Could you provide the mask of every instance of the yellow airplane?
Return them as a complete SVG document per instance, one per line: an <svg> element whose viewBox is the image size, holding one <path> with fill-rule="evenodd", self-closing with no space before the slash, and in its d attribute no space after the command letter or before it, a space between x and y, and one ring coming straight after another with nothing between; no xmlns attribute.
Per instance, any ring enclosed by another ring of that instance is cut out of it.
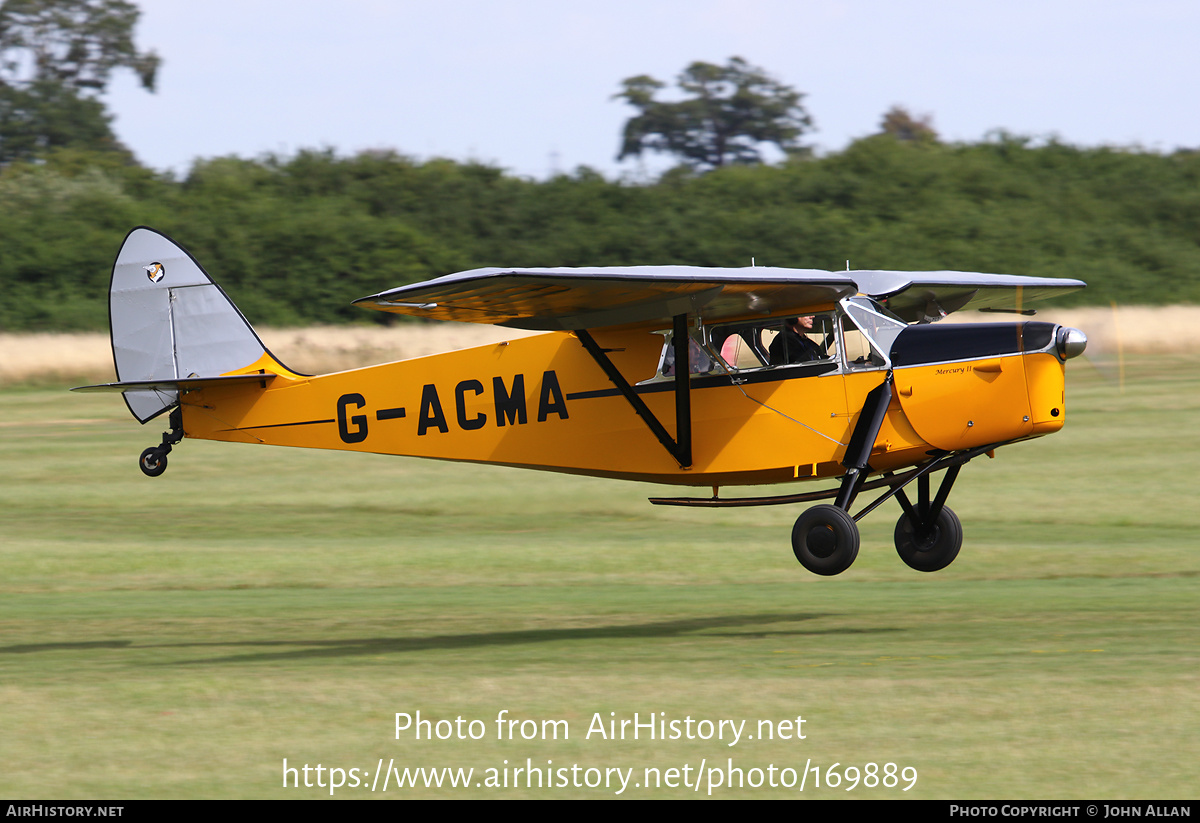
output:
<svg viewBox="0 0 1200 823"><path fill-rule="evenodd" d="M468 321L546 332L497 344L320 376L299 375L272 355L227 296L186 250L152 228L138 227L128 234L115 261L110 290L112 341L118 382L79 390L119 391L139 423L168 412L171 429L138 460L143 473L156 477L166 469L167 455L184 437L437 458L712 489L710 496L651 499L656 504L719 507L832 500L801 513L791 535L796 559L813 573L832 576L849 568L860 549L857 520L894 496L902 510L894 535L903 562L920 571L937 571L955 560L962 543L962 524L944 503L963 464L1002 445L1058 431L1065 421L1064 364L1087 346L1080 330L1034 321L956 325L932 323L950 312L967 308L1028 314L1025 303L1084 287L1078 280L958 272L828 271L777 268L623 267L468 270L356 300L367 308L442 320ZM721 488L823 479L831 481L829 490L766 497L721 497ZM877 488L883 493L853 516L849 513L859 494ZM939 490L931 495L930 476L944 470ZM915 502L903 490L916 483Z"/></svg>

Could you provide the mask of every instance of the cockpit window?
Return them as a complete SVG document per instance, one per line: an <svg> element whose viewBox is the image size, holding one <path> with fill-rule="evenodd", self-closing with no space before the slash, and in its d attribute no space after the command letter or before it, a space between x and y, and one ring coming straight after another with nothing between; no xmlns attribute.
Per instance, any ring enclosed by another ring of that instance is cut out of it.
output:
<svg viewBox="0 0 1200 823"><path fill-rule="evenodd" d="M716 375L811 363L831 363L837 359L846 370L883 368L889 365L887 353L906 324L869 299L854 296L840 301L841 311L807 315L688 328L688 371L694 375ZM655 375L642 383L672 380L676 372L673 331L662 331L664 343Z"/></svg>
<svg viewBox="0 0 1200 823"><path fill-rule="evenodd" d="M713 327L711 334L713 345L718 351L722 360L733 369L742 370L829 360L834 357L836 349L832 317L826 314L774 319L767 322L733 324Z"/></svg>

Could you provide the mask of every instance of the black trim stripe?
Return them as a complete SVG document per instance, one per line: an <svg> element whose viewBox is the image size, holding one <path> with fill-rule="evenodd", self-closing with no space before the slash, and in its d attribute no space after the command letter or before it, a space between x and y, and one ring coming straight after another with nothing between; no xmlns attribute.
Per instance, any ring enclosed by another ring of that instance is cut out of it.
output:
<svg viewBox="0 0 1200 823"><path fill-rule="evenodd" d="M232 428L223 431L247 431L257 429L262 429L295 426L303 426L320 424L335 423L336 419L330 419L303 421L262 425L258 426L242 427Z"/></svg>

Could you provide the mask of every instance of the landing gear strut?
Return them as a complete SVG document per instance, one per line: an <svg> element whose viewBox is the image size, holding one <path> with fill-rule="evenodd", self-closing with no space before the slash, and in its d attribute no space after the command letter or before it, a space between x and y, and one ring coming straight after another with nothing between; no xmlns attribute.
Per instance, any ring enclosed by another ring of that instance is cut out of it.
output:
<svg viewBox="0 0 1200 823"><path fill-rule="evenodd" d="M177 406L171 413L169 419L171 430L163 434L162 440L159 446L149 448L143 451L139 458L138 465L142 472L149 477L156 477L162 474L167 469L167 454L171 452L173 445L178 443L184 438L181 409Z"/></svg>
<svg viewBox="0 0 1200 823"><path fill-rule="evenodd" d="M792 534L793 551L799 562L811 572L826 576L837 575L849 568L857 556L861 538L855 520L848 512L863 487L870 469L869 460L872 447L878 435L892 397L893 375L889 369L884 381L867 395L864 406L846 449L842 464L846 471L833 505L822 504L805 511L796 521Z"/></svg>

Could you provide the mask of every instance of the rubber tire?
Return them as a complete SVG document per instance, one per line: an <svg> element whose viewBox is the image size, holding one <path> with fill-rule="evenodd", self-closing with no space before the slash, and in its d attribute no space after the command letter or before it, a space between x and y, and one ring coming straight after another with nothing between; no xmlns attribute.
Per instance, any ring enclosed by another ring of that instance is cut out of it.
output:
<svg viewBox="0 0 1200 823"><path fill-rule="evenodd" d="M963 534L960 520L950 508L943 506L932 532L920 541L915 536L913 526L907 514L903 514L897 523L894 536L897 551L901 558L909 567L921 572L934 572L945 568L956 558L962 546Z"/></svg>
<svg viewBox="0 0 1200 823"><path fill-rule="evenodd" d="M851 566L858 554L860 537L856 523L846 511L833 505L823 504L808 509L797 519L792 532L792 547L797 560L809 571L822 576L833 576L841 573Z"/></svg>
<svg viewBox="0 0 1200 823"><path fill-rule="evenodd" d="M156 477L161 475L167 469L167 456L159 448L154 447L144 450L139 459L139 467L144 474L150 477Z"/></svg>

